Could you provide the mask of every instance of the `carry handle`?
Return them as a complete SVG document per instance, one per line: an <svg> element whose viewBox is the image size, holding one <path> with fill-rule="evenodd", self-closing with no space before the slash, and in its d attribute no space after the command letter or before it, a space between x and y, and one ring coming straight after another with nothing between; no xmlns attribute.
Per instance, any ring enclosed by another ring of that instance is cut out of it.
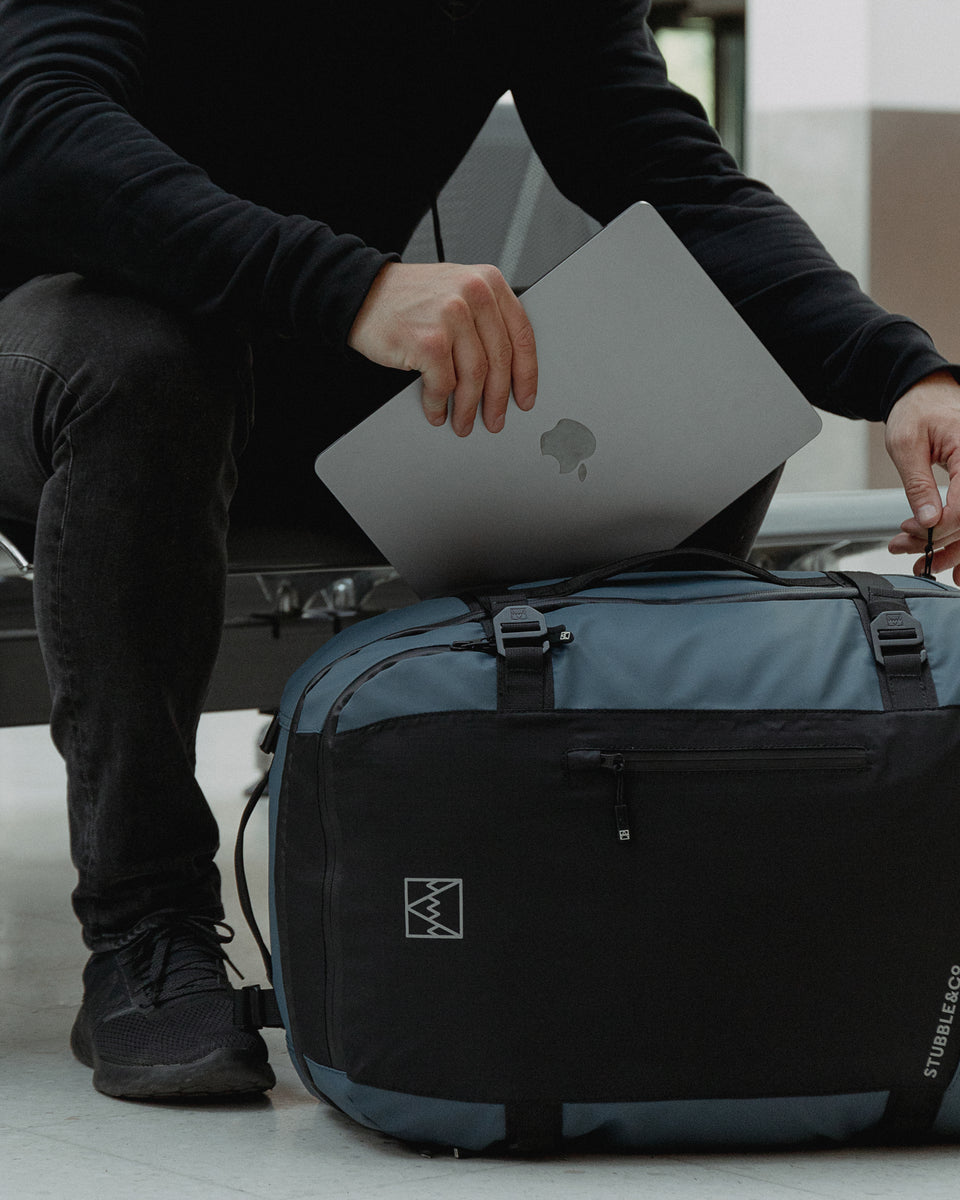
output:
<svg viewBox="0 0 960 1200"><path fill-rule="evenodd" d="M259 927L254 911L246 876L244 849L246 828L253 813L265 792L269 781L269 772L266 771L247 801L239 823L234 855L234 868L239 901L242 912L260 953L268 980L273 981L272 968L272 958Z"/></svg>
<svg viewBox="0 0 960 1200"><path fill-rule="evenodd" d="M693 558L702 559L704 563L738 571L762 581L788 587L799 583L810 586L810 579L800 580L782 578L754 564L717 550L692 547L679 547L671 549L650 552L626 558L614 563L593 569L552 585L524 590L524 596L531 598L571 595L594 586L614 576L650 569L667 564L672 560Z"/></svg>

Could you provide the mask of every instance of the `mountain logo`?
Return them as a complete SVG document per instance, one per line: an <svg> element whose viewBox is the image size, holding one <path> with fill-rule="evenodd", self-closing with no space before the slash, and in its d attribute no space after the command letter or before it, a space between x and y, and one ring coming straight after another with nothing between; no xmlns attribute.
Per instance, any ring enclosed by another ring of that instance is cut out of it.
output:
<svg viewBox="0 0 960 1200"><path fill-rule="evenodd" d="M463 939L463 879L409 877L404 880L405 898L406 938L418 938Z"/></svg>

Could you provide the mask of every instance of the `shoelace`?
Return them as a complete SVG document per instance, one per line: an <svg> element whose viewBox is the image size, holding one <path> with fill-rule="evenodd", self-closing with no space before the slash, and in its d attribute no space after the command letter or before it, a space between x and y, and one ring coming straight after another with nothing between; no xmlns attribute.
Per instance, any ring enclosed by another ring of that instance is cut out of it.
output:
<svg viewBox="0 0 960 1200"><path fill-rule="evenodd" d="M224 963L228 965L240 979L244 977L222 947L234 939L235 932L228 924L201 917L177 916L161 926L148 927L125 948L129 965L140 984L138 991L146 1007L184 995L223 987L225 983Z"/></svg>

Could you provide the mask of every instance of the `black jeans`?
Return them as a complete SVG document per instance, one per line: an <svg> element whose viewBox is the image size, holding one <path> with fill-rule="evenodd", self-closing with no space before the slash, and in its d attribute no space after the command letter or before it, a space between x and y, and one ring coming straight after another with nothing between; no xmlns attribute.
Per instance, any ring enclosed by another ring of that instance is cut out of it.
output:
<svg viewBox="0 0 960 1200"><path fill-rule="evenodd" d="M250 349L239 337L205 330L141 300L96 289L74 274L35 279L0 302L0 519L35 526L35 601L37 625L52 695L51 734L67 765L71 848L79 879L73 901L89 947L100 950L122 943L133 927L168 909L220 917L217 826L194 776L196 728L219 645L227 558L228 511L241 478L234 509L297 521L323 518L312 463L315 452L403 384L405 377L361 364L333 364L300 352L268 347L257 353L257 429L241 470L237 461L252 429L254 382ZM746 555L776 484L777 471L692 540Z"/></svg>

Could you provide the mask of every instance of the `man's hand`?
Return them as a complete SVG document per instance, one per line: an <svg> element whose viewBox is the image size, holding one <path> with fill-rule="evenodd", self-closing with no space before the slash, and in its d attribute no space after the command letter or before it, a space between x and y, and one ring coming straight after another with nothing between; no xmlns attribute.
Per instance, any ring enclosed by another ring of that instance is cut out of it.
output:
<svg viewBox="0 0 960 1200"><path fill-rule="evenodd" d="M938 572L953 568L953 581L960 586L960 386L949 372L940 371L923 379L906 392L894 405L887 420L885 438L886 448L900 475L914 517L902 522L901 531L888 545L891 553L920 553L925 549L928 529L935 529L933 571ZM934 463L947 469L949 480L946 502L943 506L932 471ZM914 573L919 575L924 567L922 557L914 565Z"/></svg>
<svg viewBox="0 0 960 1200"><path fill-rule="evenodd" d="M485 428L496 433L503 427L511 386L518 406L525 411L533 407L537 385L537 365L534 333L521 305L499 271L493 266L389 263L381 269L362 304L348 338L348 345L369 359L384 366L423 373L422 405L431 424L442 425L446 418L449 395L453 394L452 429L463 437L471 432L480 405Z"/></svg>

